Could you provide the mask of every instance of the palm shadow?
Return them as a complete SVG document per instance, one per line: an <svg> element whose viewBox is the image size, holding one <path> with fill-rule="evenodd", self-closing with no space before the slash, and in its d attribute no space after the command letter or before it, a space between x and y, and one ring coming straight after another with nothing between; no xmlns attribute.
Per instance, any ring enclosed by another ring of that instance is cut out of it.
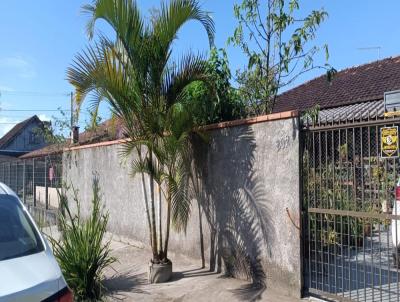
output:
<svg viewBox="0 0 400 302"><path fill-rule="evenodd" d="M196 199L201 209L201 222L203 215L210 229L209 265L211 271L222 272L229 276L251 281L251 285L234 290L235 294L242 300L253 301L259 299L266 288L266 279L265 264L262 259L266 259L270 252L267 244L269 231L271 227L267 219L269 211L264 188L255 166L255 153L256 145L252 127L232 127L213 132L207 145L199 140L194 139L194 175L192 183L193 199ZM201 238L203 230L200 228Z"/></svg>
<svg viewBox="0 0 400 302"><path fill-rule="evenodd" d="M126 293L151 294L141 289L141 286L148 284L148 282L145 273L137 274L131 272L127 272L120 274L116 274L102 281L105 288L105 294L111 297L116 300L124 300L124 293Z"/></svg>
<svg viewBox="0 0 400 302"><path fill-rule="evenodd" d="M218 272L212 271L208 270L210 269L201 268L197 268L199 269L194 269L183 271L177 272L173 272L173 275L170 281L171 282L180 280L184 278L188 278L203 277L213 275L218 275Z"/></svg>

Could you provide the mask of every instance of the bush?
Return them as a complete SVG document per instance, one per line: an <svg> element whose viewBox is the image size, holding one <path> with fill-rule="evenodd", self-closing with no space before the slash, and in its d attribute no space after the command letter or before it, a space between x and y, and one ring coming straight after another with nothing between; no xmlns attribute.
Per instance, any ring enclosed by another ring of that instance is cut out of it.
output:
<svg viewBox="0 0 400 302"><path fill-rule="evenodd" d="M60 196L60 201L59 228L61 237L59 241L54 238L50 238L53 248L54 255L59 263L64 276L68 284L73 291L77 301L95 301L100 299L103 293L102 279L103 271L107 266L116 261L116 258L110 256L110 241L103 243L109 216L107 211L106 214L100 205L101 201L99 183L96 177L93 182L93 190L92 209L90 215L87 219L82 219L80 211L80 204L78 199L76 190L73 190L75 203L77 208L77 214L71 213L69 204L64 189Z"/></svg>

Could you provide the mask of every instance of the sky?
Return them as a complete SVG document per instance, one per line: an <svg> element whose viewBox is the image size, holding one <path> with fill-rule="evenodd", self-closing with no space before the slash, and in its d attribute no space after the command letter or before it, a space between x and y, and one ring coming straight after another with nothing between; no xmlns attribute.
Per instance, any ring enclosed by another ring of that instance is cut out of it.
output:
<svg viewBox="0 0 400 302"><path fill-rule="evenodd" d="M0 137L17 123L35 114L46 121L61 117L60 108L68 117L70 105L70 94L74 89L66 80L66 69L70 66L75 55L89 43L85 29L89 17L82 13L81 7L92 0L71 0L67 1L43 0L21 0L17 1L0 1ZM330 55L329 63L338 70L383 58L400 54L400 27L397 23L400 1L396 0L377 1L373 0L300 0L301 12L305 13L315 9L323 8L329 13L329 17L318 30L317 38L313 43L320 46L326 43L329 47ZM227 38L232 35L236 24L233 13L234 0L201 0L202 7L211 13L216 25L216 38L215 43L217 47L226 47L232 72L246 65L246 59L239 49L226 45ZM198 23L191 22L179 32L178 39L174 46L177 55L189 50L206 54L208 50L207 36ZM137 0L143 13L148 15L150 8L159 6L160 0ZM298 79L292 86L300 84L321 74L321 70L308 73ZM79 125L83 129L89 117L85 106L80 116ZM109 35L113 33L105 23L99 22L97 30ZM100 113L104 119L108 118L109 112L104 104ZM322 59L316 63L325 63Z"/></svg>

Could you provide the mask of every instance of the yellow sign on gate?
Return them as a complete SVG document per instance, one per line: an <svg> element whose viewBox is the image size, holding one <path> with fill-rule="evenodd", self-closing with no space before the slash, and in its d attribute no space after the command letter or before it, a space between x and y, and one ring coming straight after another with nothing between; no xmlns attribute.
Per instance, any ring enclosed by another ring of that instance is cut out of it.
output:
<svg viewBox="0 0 400 302"><path fill-rule="evenodd" d="M398 157L398 151L399 147L398 138L398 126L393 126L391 127L382 127L381 130L381 157L384 158L391 158Z"/></svg>

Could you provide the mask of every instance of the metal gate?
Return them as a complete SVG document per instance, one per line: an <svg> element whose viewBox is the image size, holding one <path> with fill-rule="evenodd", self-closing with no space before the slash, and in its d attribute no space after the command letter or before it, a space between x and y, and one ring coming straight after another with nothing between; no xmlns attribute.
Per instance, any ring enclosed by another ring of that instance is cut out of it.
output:
<svg viewBox="0 0 400 302"><path fill-rule="evenodd" d="M382 127L400 125L400 118L382 119L378 118L370 119L368 113L368 119L349 120L345 119L338 120L333 118L323 123L305 125L302 132L303 140L302 176L303 182L303 210L305 214L303 222L304 254L304 280L305 290L314 295L338 301L400 301L400 282L398 254L395 242L400 242L400 234L397 230L400 224L395 197L395 191L400 169L400 162L398 158L385 159L381 157L380 134Z"/></svg>

